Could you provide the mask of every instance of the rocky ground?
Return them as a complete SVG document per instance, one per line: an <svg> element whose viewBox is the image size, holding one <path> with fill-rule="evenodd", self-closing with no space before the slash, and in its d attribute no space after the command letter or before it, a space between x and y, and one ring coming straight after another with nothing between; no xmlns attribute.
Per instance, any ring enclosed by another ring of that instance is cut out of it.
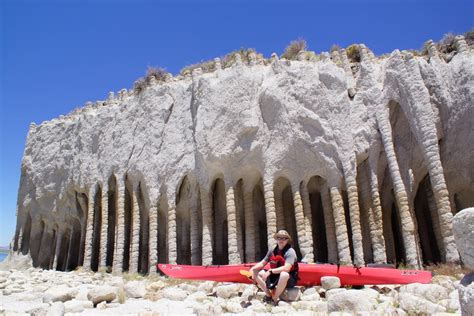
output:
<svg viewBox="0 0 474 316"><path fill-rule="evenodd" d="M297 315L339 315L343 314L400 315L424 313L442 315L460 314L458 287L462 275L451 276L445 275L435 275L431 284L413 284L402 286L367 286L363 289L337 288L337 284L329 282L323 287L302 288L298 299L292 302L281 302L278 306L262 303L263 293L253 285L209 282L183 282L156 275L144 277L136 274L125 274L116 276L103 272L88 272L82 271L62 272L32 268L22 269L22 265L18 265L18 269L0 270L0 315L91 315L98 314L143 315L219 315L223 314L266 315L279 313Z"/></svg>

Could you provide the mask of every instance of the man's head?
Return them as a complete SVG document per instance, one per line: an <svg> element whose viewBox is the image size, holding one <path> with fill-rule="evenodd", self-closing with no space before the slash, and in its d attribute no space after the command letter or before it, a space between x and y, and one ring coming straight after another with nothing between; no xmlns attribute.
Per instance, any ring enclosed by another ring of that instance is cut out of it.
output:
<svg viewBox="0 0 474 316"><path fill-rule="evenodd" d="M274 235L274 239L277 241L279 248L283 248L284 247L289 243L291 244L292 240L290 235L289 234L286 230L280 230Z"/></svg>

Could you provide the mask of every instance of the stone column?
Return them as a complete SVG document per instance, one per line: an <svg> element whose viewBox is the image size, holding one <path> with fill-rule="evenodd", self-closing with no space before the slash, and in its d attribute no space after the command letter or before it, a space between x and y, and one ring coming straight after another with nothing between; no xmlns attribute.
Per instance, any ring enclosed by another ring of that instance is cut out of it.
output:
<svg viewBox="0 0 474 316"><path fill-rule="evenodd" d="M256 231L255 226L255 217L253 207L253 190L249 187L244 187L244 201L245 223L245 256L246 262L253 262L257 259L255 257L256 255L256 248L255 235Z"/></svg>
<svg viewBox="0 0 474 316"><path fill-rule="evenodd" d="M157 237L158 235L158 214L157 201L152 203L150 207L149 214L149 231L150 229L149 236L149 267L150 273L156 273L157 271L156 265L158 261L158 245L157 247L158 241Z"/></svg>
<svg viewBox="0 0 474 316"><path fill-rule="evenodd" d="M94 221L94 191L91 187L88 192L87 218L86 226L85 249L83 267L86 271L91 269L92 242L92 238Z"/></svg>
<svg viewBox="0 0 474 316"><path fill-rule="evenodd" d="M240 260L237 245L237 225L235 203L234 190L231 184L226 185L227 189L226 196L227 221L228 227L228 246L229 264L236 264L240 263Z"/></svg>
<svg viewBox="0 0 474 316"><path fill-rule="evenodd" d="M422 141L421 149L423 150L429 173L434 197L436 203L443 242L444 254L444 259L448 262L454 263L459 262L459 254L456 247L454 239L452 224L453 215L452 215L448 192L444 176L444 171L441 162L439 151L437 132L435 124L433 119L429 93L426 87L417 62L410 52L405 57L405 71L401 73L400 80L402 85L408 93L408 97L411 107L417 109L423 109L425 113L421 113L414 118L420 121L416 125L420 127L418 132ZM464 52L461 49L459 53ZM466 48L465 42L463 41Z"/></svg>
<svg viewBox="0 0 474 316"><path fill-rule="evenodd" d="M440 229L439 215L437 211L436 202L434 197L433 192L429 187L425 187L425 190L429 209L431 216L434 234L435 234L436 241L439 248L441 254L445 253L441 230Z"/></svg>
<svg viewBox="0 0 474 316"><path fill-rule="evenodd" d="M369 230L371 243L372 247L373 259L375 263L383 264L387 262L386 255L385 243L383 235L382 213L380 204L380 200L378 192L378 184L376 183L375 187L371 187L365 171L360 172L359 178L360 186L359 184L363 210L364 209L367 213L367 217L369 224ZM375 182L377 179L375 174L375 176ZM366 170L369 170L368 166Z"/></svg>
<svg viewBox="0 0 474 316"><path fill-rule="evenodd" d="M274 194L273 196L275 208L276 218L276 223L277 231L281 229L285 229L286 228L284 224L285 224L283 206L282 193L283 189L278 186L273 186Z"/></svg>
<svg viewBox="0 0 474 316"><path fill-rule="evenodd" d="M350 176L346 176L346 185L348 189L349 210L351 226L352 230L352 237L354 252L354 264L358 266L365 266L363 247L362 238L362 233L360 219L360 214L358 193L357 184L354 176Z"/></svg>
<svg viewBox="0 0 474 316"><path fill-rule="evenodd" d="M312 225L312 213L310 200L309 193L307 187L307 183L302 183L300 190L301 197L303 206L304 218L304 227L306 235L306 240L308 244L305 257L305 261L308 263L313 263L314 261L313 245L314 241L313 242Z"/></svg>
<svg viewBox="0 0 474 316"><path fill-rule="evenodd" d="M212 207L212 203L209 194L206 190L201 187L200 189L201 195L202 220L203 227L202 236L202 265L211 265L213 256L212 242L213 228Z"/></svg>
<svg viewBox="0 0 474 316"><path fill-rule="evenodd" d="M337 187L330 187L330 193L332 205L334 222L335 222L335 230L337 243L338 255L338 262L341 264L351 264L352 260L351 259L347 229L345 218L343 202L340 191Z"/></svg>
<svg viewBox="0 0 474 316"><path fill-rule="evenodd" d="M418 248L415 237L416 232L415 230L414 221L411 214L406 191L400 172L398 163L392 139L392 132L388 118L388 109L386 108L382 111L377 111L378 125L387 159L389 169L393 185L395 198L397 203L401 222L401 227L406 256L407 264L414 267L418 267L419 263Z"/></svg>
<svg viewBox="0 0 474 316"><path fill-rule="evenodd" d="M199 217L199 198L198 189L194 183L191 187L192 189L192 197L190 213L190 237L191 259L191 265L199 265L201 258L199 257L200 253L199 237L200 233L198 215Z"/></svg>
<svg viewBox="0 0 474 316"><path fill-rule="evenodd" d="M324 185L321 189L321 201L323 208L324 219L324 223L326 230L326 234L328 253L328 263L338 263L338 252L336 236L334 219L331 199L327 185Z"/></svg>
<svg viewBox="0 0 474 316"><path fill-rule="evenodd" d="M266 211L267 229L267 233L268 245L271 249L274 245L274 236L277 231L277 224L275 206L275 201L273 189L273 184L271 179L265 179L264 184L264 189L265 205Z"/></svg>
<svg viewBox="0 0 474 316"><path fill-rule="evenodd" d="M60 254L61 249L61 245L63 233L63 231L58 228L56 236L56 244L54 252L54 258L52 266L52 269L58 270L58 261L57 261Z"/></svg>
<svg viewBox="0 0 474 316"><path fill-rule="evenodd" d="M101 224L102 222L101 230L101 234L100 241L101 239L100 248L100 253L99 255L100 259L99 263L99 267L106 267L107 248L108 248L107 241L108 243L108 184L104 183L102 190L101 202L102 210L102 217Z"/></svg>
<svg viewBox="0 0 474 316"><path fill-rule="evenodd" d="M303 260L307 262L308 256L312 256L312 247L309 247L309 243L308 243L306 238L305 221L303 208L303 204L300 193L300 187L298 183L292 183L293 197L294 201L295 219L298 240L301 252L302 252Z"/></svg>
<svg viewBox="0 0 474 316"><path fill-rule="evenodd" d="M129 272L133 273L138 272L139 246L140 224L140 220L139 207L138 203L136 190L138 190L138 186L137 188L132 188L132 218L132 232L130 244L130 261Z"/></svg>
<svg viewBox="0 0 474 316"><path fill-rule="evenodd" d="M176 213L176 207L175 198L173 194L169 200L168 217L168 244L169 264L177 264L177 236Z"/></svg>
<svg viewBox="0 0 474 316"><path fill-rule="evenodd" d="M116 185L117 195L117 205L116 209L117 215L117 225L116 229L114 254L113 263L113 272L120 273L123 269L123 265L125 229L124 206L125 186L119 181L117 181L117 187Z"/></svg>

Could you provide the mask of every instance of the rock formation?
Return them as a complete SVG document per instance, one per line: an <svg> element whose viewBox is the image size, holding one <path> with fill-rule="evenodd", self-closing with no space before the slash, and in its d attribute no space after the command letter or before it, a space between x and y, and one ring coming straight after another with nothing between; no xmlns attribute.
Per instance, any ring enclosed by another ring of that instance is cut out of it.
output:
<svg viewBox="0 0 474 316"><path fill-rule="evenodd" d="M122 91L53 120L30 126L22 163L17 212L17 226L12 249L32 256L34 266L69 271L79 266L96 271L106 267L118 272L125 271L147 273L156 271L155 262L191 264L227 264L259 260L273 242L273 234L279 229L287 229L293 237L297 253L304 261L355 264L395 262L415 266L432 262L458 262L459 258L453 235L452 218L458 210L474 205L474 106L474 57L463 37L457 37L457 53L448 63L440 57L433 43L428 47L429 56L415 56L409 52L395 50L390 56L376 58L365 45L356 45L358 58L352 58L345 49L308 58L302 52L296 60L279 59L275 54L267 62L251 54L245 62L237 54L233 66L225 68L217 58L214 71L204 73L199 67L184 76L166 77L161 81L150 79L149 84L139 91Z"/></svg>

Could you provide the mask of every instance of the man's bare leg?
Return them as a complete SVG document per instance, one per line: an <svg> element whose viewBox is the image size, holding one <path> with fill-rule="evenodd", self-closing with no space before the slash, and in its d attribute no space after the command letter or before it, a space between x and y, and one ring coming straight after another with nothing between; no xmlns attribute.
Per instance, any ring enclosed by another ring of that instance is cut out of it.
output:
<svg viewBox="0 0 474 316"><path fill-rule="evenodd" d="M271 297L271 294L266 285L266 283L263 277L266 272L265 270L255 271L254 269L253 273L253 277L259 287L265 292L266 296Z"/></svg>
<svg viewBox="0 0 474 316"><path fill-rule="evenodd" d="M285 289L289 279L289 273L285 272L281 272L280 275L279 280L277 284L276 288L272 297L273 301L276 302L277 302L280 296L283 292Z"/></svg>

